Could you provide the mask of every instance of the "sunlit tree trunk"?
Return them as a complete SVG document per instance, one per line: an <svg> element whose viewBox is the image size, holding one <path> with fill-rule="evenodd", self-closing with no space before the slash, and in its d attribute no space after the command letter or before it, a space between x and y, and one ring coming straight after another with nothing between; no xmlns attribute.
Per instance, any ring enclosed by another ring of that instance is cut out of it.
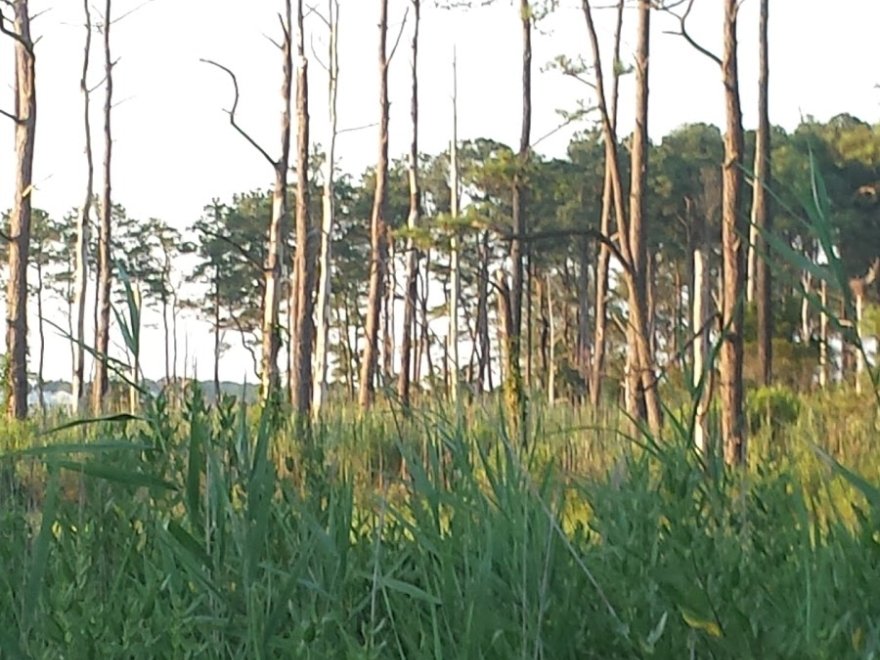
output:
<svg viewBox="0 0 880 660"><path fill-rule="evenodd" d="M769 0L760 0L759 40L759 80L758 125L756 136L755 177L753 192L749 271L749 285L754 289L757 317L757 353L760 378L765 385L769 385L772 379L772 350L773 316L771 302L771 275L768 261L767 246L760 232L771 229L771 218L769 212L770 199L767 191L771 183L771 153L769 107L769 45L768 40Z"/></svg>
<svg viewBox="0 0 880 660"><path fill-rule="evenodd" d="M89 0L83 0L83 5L85 20L85 42L83 50L83 63L80 81L80 89L83 96L83 120L85 132L85 150L87 170L85 199L77 219L75 266L74 306L76 319L74 336L73 359L72 399L75 412L80 416L85 410L85 389L84 385L85 369L85 319L88 273L88 257L89 235L91 227L91 214L94 192L94 170L90 114L91 100L88 79L92 34L91 12L89 6Z"/></svg>
<svg viewBox="0 0 880 660"><path fill-rule="evenodd" d="M13 205L9 218L8 276L6 308L7 312L7 358L8 416L15 419L26 419L28 408L27 356L28 352L27 295L27 272L30 244L33 182L32 178L37 115L34 43L31 37L28 0L17 0L13 3L14 15L13 28L15 36L15 106L12 115L15 121L16 172Z"/></svg>
<svg viewBox="0 0 880 660"><path fill-rule="evenodd" d="M292 346L291 389L293 412L298 414L301 422L309 421L312 391L312 351L314 330L313 321L313 293L315 281L314 255L314 235L312 231L309 207L309 153L308 72L308 61L305 55L302 0L298 0L296 14L297 64L297 86L296 103L298 132L297 145L296 249L294 265L296 283L295 302L295 332L291 337Z"/></svg>
<svg viewBox="0 0 880 660"><path fill-rule="evenodd" d="M378 60L380 79L380 103L379 157L376 169L376 181L374 201L371 217L371 247L369 293L363 356L361 364L359 402L362 409L368 409L374 400L375 376L378 364L378 342L381 323L381 303L383 299L387 256L387 241L386 218L387 194L389 105L388 94L388 68L389 62L386 48L388 16L388 0L379 0L380 15L379 30L379 53Z"/></svg>
<svg viewBox="0 0 880 660"><path fill-rule="evenodd" d="M112 126L113 88L113 64L110 43L110 36L112 23L111 12L111 0L106 0L104 15L103 37L105 88L104 115L104 146L103 181L100 214L100 226L98 246L97 317L95 344L94 377L92 383L92 413L99 416L103 411L109 384L107 358L109 350L110 302L112 273L111 260L112 202Z"/></svg>
<svg viewBox="0 0 880 660"><path fill-rule="evenodd" d="M726 121L726 132L724 137L725 155L722 179L722 234L723 280L721 318L722 336L720 366L721 420L725 462L730 465L743 464L746 459L743 381L743 304L744 284L742 236L747 235L744 224L741 220L743 140L742 118L739 91L737 45L737 17L740 0L724 0L724 47L721 67L725 91Z"/></svg>
<svg viewBox="0 0 880 660"><path fill-rule="evenodd" d="M694 432L694 443L697 450L704 458L708 458L711 452L708 429L708 411L711 400L711 392L714 369L709 360L711 322L711 283L709 258L711 247L708 229L708 219L700 215L693 218L694 231L692 307L693 349L693 388L701 388L696 405L696 412Z"/></svg>
<svg viewBox="0 0 880 660"><path fill-rule="evenodd" d="M591 405L596 409L601 399L601 394L605 365L607 316L608 278L611 253L606 243L600 243L598 250L596 270L595 320L593 344L593 360L589 385ZM613 202L612 175L612 161L608 158L606 144L605 172L600 223L600 234L610 240ZM611 126L611 134L616 137L617 112L619 93L620 67L614 66L612 74L612 83L610 100L609 119ZM620 49L623 20L624 1L620 0L617 6L617 14L614 41L614 62L620 62Z"/></svg>
<svg viewBox="0 0 880 660"><path fill-rule="evenodd" d="M413 346L416 329L416 311L418 287L418 255L412 235L407 238L406 249L406 276L404 306L403 331L401 344L400 369L398 376L397 393L403 408L409 408L411 401L411 381L413 370ZM414 26L411 45L411 99L410 110L412 129L408 167L409 191L409 211L407 219L407 226L411 233L417 227L421 211L419 182L418 143L419 132L418 77L418 55L421 0L412 0Z"/></svg>

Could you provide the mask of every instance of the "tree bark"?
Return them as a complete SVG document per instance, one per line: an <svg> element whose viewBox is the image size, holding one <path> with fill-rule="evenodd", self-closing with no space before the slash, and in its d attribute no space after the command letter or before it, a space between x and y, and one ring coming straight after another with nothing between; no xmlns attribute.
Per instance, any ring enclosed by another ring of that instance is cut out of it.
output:
<svg viewBox="0 0 880 660"><path fill-rule="evenodd" d="M339 13L338 0L328 0L329 49L328 68L328 103L329 125L328 144L326 158L324 165L324 182L322 204L322 220L319 265L319 275L316 317L317 321L315 356L315 364L312 414L318 416L325 399L327 387L330 316L330 307L332 288L332 255L333 233L335 225L335 153L337 130L337 96L339 69L338 58L338 19Z"/></svg>
<svg viewBox="0 0 880 660"><path fill-rule="evenodd" d="M709 256L711 247L708 229L709 225L708 218L698 213L692 219L694 228L693 255L692 311L693 345L693 380L692 384L695 389L702 388L698 393L694 432L694 442L696 450L705 458L709 457L711 450L709 443L710 437L708 431L708 415L714 369L709 360L711 322L711 285Z"/></svg>
<svg viewBox="0 0 880 660"><path fill-rule="evenodd" d="M769 385L772 379L772 348L773 318L771 302L771 274L768 263L767 245L760 232L770 230L772 220L769 210L770 200L767 191L771 183L771 131L769 115L769 47L768 38L769 0L760 0L759 40L759 79L758 124L756 137L755 176L753 191L752 214L749 281L754 287L757 317L757 353L760 377L763 384Z"/></svg>
<svg viewBox="0 0 880 660"><path fill-rule="evenodd" d="M85 149L87 172L85 198L77 222L76 238L74 306L76 319L75 326L73 358L72 397L75 414L81 415L85 410L85 389L84 385L85 369L85 329L84 325L88 278L88 257L89 235L91 227L91 214L94 192L94 168L90 117L91 97L88 81L92 34L91 11L89 7L89 0L83 0L83 5L85 20L85 42L83 50L83 63L80 84L80 89L83 96L83 120L85 132Z"/></svg>
<svg viewBox="0 0 880 660"><path fill-rule="evenodd" d="M483 392L487 386L491 390L492 386L491 369L491 341L490 337L488 303L489 269L489 260L490 252L488 231L482 231L478 239L478 256L479 260L477 284L478 293L476 331L479 350L478 361L477 392Z"/></svg>
<svg viewBox="0 0 880 660"><path fill-rule="evenodd" d="M17 0L13 3L14 15L13 28L15 36L15 109L16 180L13 205L9 221L9 243L8 258L9 278L7 288L7 349L8 417L15 419L26 419L28 409L28 390L27 367L28 342L27 303L27 272L30 245L33 180L33 166L37 113L34 42L31 37L28 0Z"/></svg>
<svg viewBox="0 0 880 660"><path fill-rule="evenodd" d="M449 348L450 390L452 403L456 408L457 421L460 421L459 360L459 314L460 280L459 248L460 234L457 223L459 214L459 189L457 117L457 62L453 55L452 136L450 151L450 176L452 232L450 239L450 284L449 307Z"/></svg>
<svg viewBox="0 0 880 660"><path fill-rule="evenodd" d="M99 239L98 246L97 321L95 345L96 358L94 362L95 370L92 386L92 411L95 416L103 413L109 384L107 360L109 348L110 304L112 269L111 260L112 202L112 140L113 62L111 58L110 37L112 21L111 16L111 0L106 0L103 24L105 89L104 116L104 141L103 186L102 190Z"/></svg>
<svg viewBox="0 0 880 660"><path fill-rule="evenodd" d="M726 133L724 138L725 156L722 179L722 232L723 282L721 316L722 335L720 369L721 419L725 462L729 465L739 465L746 461L745 431L743 405L743 309L742 300L744 292L743 255L741 236L746 235L744 224L741 220L743 139L742 118L739 91L737 47L737 28L738 0L724 0L724 47L721 67L725 91Z"/></svg>
<svg viewBox="0 0 880 660"><path fill-rule="evenodd" d="M297 143L296 250L294 265L297 286L295 328L297 333L291 336L293 347L291 377L292 408L302 422L308 421L312 396L312 349L314 332L313 321L313 293L315 281L314 255L314 241L309 210L309 171L308 61L305 56L302 0L297 0L297 90L296 101L298 132Z"/></svg>
<svg viewBox="0 0 880 660"><path fill-rule="evenodd" d="M606 347L608 278L611 253L609 247L604 242L599 245L599 251L596 268L595 320L593 344L593 362L590 374L589 390L591 406L595 409L599 406L604 375ZM611 237L611 216L613 205L612 176L612 161L608 158L606 145L605 169L600 224L600 233L607 238ZM617 65L613 67L609 117L612 135L616 137L617 115L619 92L620 69ZM614 40L614 63L619 62L623 18L624 0L618 0Z"/></svg>
<svg viewBox="0 0 880 660"><path fill-rule="evenodd" d="M381 323L381 302L383 298L387 255L387 239L386 218L387 196L389 106L388 93L388 68L389 62L386 50L388 11L388 0L379 0L380 11L378 60L380 79L379 99L380 105L379 157L376 169L376 181L374 201L371 217L371 251L369 293L364 346L360 377L359 403L362 409L367 409L372 405L374 397L374 381L378 363L378 342Z"/></svg>

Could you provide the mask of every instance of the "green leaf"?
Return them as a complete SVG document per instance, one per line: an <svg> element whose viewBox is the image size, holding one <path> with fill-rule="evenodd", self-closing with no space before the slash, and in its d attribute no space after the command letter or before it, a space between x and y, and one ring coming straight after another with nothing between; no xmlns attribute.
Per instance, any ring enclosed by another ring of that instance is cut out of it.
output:
<svg viewBox="0 0 880 660"><path fill-rule="evenodd" d="M178 489L176 485L153 475L122 469L115 466L92 462L80 462L64 460L56 462L58 466L65 469L82 473L86 475L129 486L137 487L158 488L175 491Z"/></svg>

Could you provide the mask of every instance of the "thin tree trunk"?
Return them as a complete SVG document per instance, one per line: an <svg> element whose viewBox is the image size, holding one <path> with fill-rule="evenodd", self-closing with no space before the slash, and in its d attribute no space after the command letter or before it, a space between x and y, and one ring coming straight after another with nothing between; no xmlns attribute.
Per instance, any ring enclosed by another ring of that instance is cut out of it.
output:
<svg viewBox="0 0 880 660"><path fill-rule="evenodd" d="M769 45L768 40L769 0L760 0L759 40L759 81L758 126L756 135L755 176L753 192L749 271L749 286L754 288L757 316L757 354L760 378L764 385L769 385L772 379L772 348L773 318L771 302L771 274L768 264L767 246L761 233L771 228L769 205L770 201L767 190L771 183L771 131L769 115Z"/></svg>
<svg viewBox="0 0 880 660"><path fill-rule="evenodd" d="M98 284L97 321L95 345L96 354L94 379L92 385L92 404L93 414L99 415L104 411L105 399L109 387L107 360L109 347L111 276L112 186L112 126L111 121L113 98L113 65L110 46L111 20L111 0L106 0L103 25L104 47L105 91L104 114L104 144L103 183L98 251Z"/></svg>
<svg viewBox="0 0 880 660"><path fill-rule="evenodd" d="M39 346L37 377L37 384L38 402L41 414L45 417L46 411L44 380L45 344L45 334L43 308L43 270L42 259L42 245L36 259L37 283L37 307Z"/></svg>
<svg viewBox="0 0 880 660"><path fill-rule="evenodd" d="M456 407L457 421L460 421L459 362L459 313L460 279L459 250L460 233L457 224L459 213L459 185L457 130L457 63L453 55L452 136L450 155L451 170L450 175L452 234L450 238L450 284L449 307L449 360L451 401Z"/></svg>
<svg viewBox="0 0 880 660"><path fill-rule="evenodd" d="M596 287L593 350L594 354L589 387L591 405L595 409L600 404L605 365L606 343L608 282L610 255L610 249L605 243L600 243L596 268ZM613 205L612 172L612 161L608 158L606 145L605 169L600 224L600 233L607 238L611 237L611 217ZM609 117L612 135L616 141L617 114L619 94L620 66L613 67ZM618 0L614 43L614 62L619 62L623 21L624 0Z"/></svg>
<svg viewBox="0 0 880 660"><path fill-rule="evenodd" d="M416 329L416 311L418 287L418 254L411 234L417 227L421 212L419 181L418 144L419 131L418 78L418 54L421 0L412 0L414 15L414 24L411 49L411 102L410 109L412 129L408 168L409 190L409 211L407 221L407 226L410 232L406 246L406 278L404 306L403 333L401 346L400 369L398 376L397 394L404 409L408 409L411 403L410 391L413 366L412 350Z"/></svg>
<svg viewBox="0 0 880 660"><path fill-rule="evenodd" d="M577 332L576 353L574 357L574 363L577 367L585 385L589 390L590 370L592 359L590 331L590 298L589 294L590 286L589 267L592 257L589 238L584 238L580 247L580 257L578 269L577 298L578 319Z"/></svg>
<svg viewBox="0 0 880 660"><path fill-rule="evenodd" d="M221 329L220 308L220 272L219 267L215 262L214 273L214 357L213 374L215 403L220 401L220 379L219 372L221 343L220 338Z"/></svg>
<svg viewBox="0 0 880 660"><path fill-rule="evenodd" d="M483 231L478 238L478 244L479 266L477 284L478 293L476 330L479 349L477 387L477 392L482 393L488 385L491 390L491 341L489 331L488 297L489 271L489 236L488 231Z"/></svg>
<svg viewBox="0 0 880 660"><path fill-rule="evenodd" d="M694 334L693 347L693 385L695 389L702 387L697 403L694 433L694 443L697 450L704 458L708 458L711 451L708 429L708 412L711 401L712 378L714 371L713 366L709 363L711 306L711 285L709 257L711 247L709 239L708 219L698 215L694 220L694 231L695 237L693 254L692 325Z"/></svg>
<svg viewBox="0 0 880 660"><path fill-rule="evenodd" d="M822 389L827 388L828 378L829 362L828 357L829 353L828 338L828 315L826 311L828 303L827 288L827 282L823 279L820 285L820 297L822 308L820 311L820 327L819 350L819 384Z"/></svg>
<svg viewBox="0 0 880 660"><path fill-rule="evenodd" d="M745 228L741 219L743 139L742 116L739 93L737 46L737 19L739 0L725 0L724 49L721 69L724 83L726 112L725 157L722 181L722 233L723 279L721 318L722 336L720 367L721 418L725 462L730 465L742 464L746 460L745 431L743 407L743 313L742 296L744 292L743 251L741 241Z"/></svg>
<svg viewBox="0 0 880 660"><path fill-rule="evenodd" d="M554 314L554 305L551 278L549 272L546 276L546 292L548 323L549 341L549 364L547 370L547 392L549 405L554 406L556 399L555 393L556 389L556 328Z"/></svg>
<svg viewBox="0 0 880 660"><path fill-rule="evenodd" d="M27 367L28 342L27 305L27 271L30 245L32 198L32 177L37 114L35 78L35 63L34 44L31 37L28 0L17 0L13 3L14 13L13 29L16 36L15 53L15 109L16 180L13 207L9 217L9 248L8 253L9 275L7 290L7 349L8 417L16 419L25 419L28 411L28 390Z"/></svg>
<svg viewBox="0 0 880 660"><path fill-rule="evenodd" d="M92 34L91 12L88 0L83 0L86 33L83 54L83 63L80 84L80 89L83 96L83 120L85 132L85 149L87 174L85 198L77 221L75 267L75 282L74 305L76 315L72 387L72 398L76 415L82 415L85 410L85 389L84 385L85 369L85 317L88 275L88 257L89 235L91 227L91 212L94 194L94 167L90 117L91 97L88 81Z"/></svg>
<svg viewBox="0 0 880 660"><path fill-rule="evenodd" d="M379 156L376 171L376 182L374 202L371 217L371 248L369 294L365 334L365 342L361 367L359 402L362 409L370 408L374 398L374 382L378 361L378 341L381 322L381 302L383 298L387 255L386 209L387 205L388 143L389 106L388 93L388 68L389 62L386 50L388 10L388 0L379 0L380 11L379 36L380 113Z"/></svg>
<svg viewBox="0 0 880 660"><path fill-rule="evenodd" d="M312 414L318 416L326 396L328 373L328 361L330 318L330 308L332 288L332 255L333 233L335 225L335 152L337 132L337 96L339 69L338 56L338 31L339 9L338 0L328 0L329 48L328 75L328 102L329 124L327 155L324 165L324 183L322 203L322 220L319 265L319 275L316 317L317 321L315 357L314 387L313 391Z"/></svg>
<svg viewBox="0 0 880 660"><path fill-rule="evenodd" d="M132 415L138 414L140 406L140 394L138 388L140 380L140 322L142 306L142 297L141 286L139 282L135 282L133 288L133 301L136 311L135 317L132 320L133 325L131 330L134 338L134 345L130 347L133 353L130 377L131 383L129 389L129 410Z"/></svg>
<svg viewBox="0 0 880 660"><path fill-rule="evenodd" d="M293 412L299 415L299 422L308 422L312 397L312 351L314 331L313 320L313 293L315 281L314 255L314 241L309 210L309 181L308 177L309 159L308 61L305 55L302 0L297 1L297 90L296 101L298 132L297 143L296 251L294 266L297 287L295 324L296 334L291 336L293 347L291 394Z"/></svg>

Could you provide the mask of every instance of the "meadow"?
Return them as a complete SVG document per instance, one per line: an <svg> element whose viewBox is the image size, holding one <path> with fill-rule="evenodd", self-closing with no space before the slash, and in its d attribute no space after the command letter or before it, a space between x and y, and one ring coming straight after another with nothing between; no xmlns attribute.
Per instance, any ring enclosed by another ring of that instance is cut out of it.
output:
<svg viewBox="0 0 880 660"><path fill-rule="evenodd" d="M446 404L416 408L407 416L392 405L364 417L337 405L309 438L300 437L281 411L259 411L227 398L209 408L198 391L189 391L182 413L173 413L162 397L148 401L142 418L70 424L46 435L30 425L4 428L0 477L0 656L11 658L159 657L444 658L873 658L880 654L880 498L874 398L844 389L800 397L783 391L750 399L750 465L746 471L702 464L689 445L687 405L667 412L668 438L628 437L620 414L532 402L526 446L512 440L501 408L492 400L467 405L458 424Z"/></svg>

